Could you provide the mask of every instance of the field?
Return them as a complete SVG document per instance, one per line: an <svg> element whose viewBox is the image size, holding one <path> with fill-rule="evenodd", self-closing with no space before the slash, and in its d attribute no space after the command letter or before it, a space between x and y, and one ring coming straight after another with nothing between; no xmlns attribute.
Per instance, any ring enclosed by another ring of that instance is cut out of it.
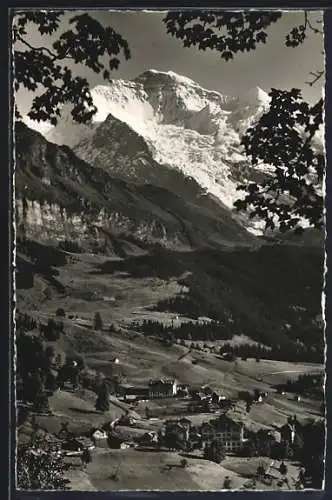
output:
<svg viewBox="0 0 332 500"><path fill-rule="evenodd" d="M282 477L278 469L280 463L264 457L256 458L243 458L229 457L220 465L195 457L186 456L187 464L185 468L181 467L182 456L176 453L168 452L153 452L149 453L131 449L127 450L106 450L96 449L93 455L93 460L85 473L76 468L69 473L73 489L78 489L86 491L150 490L185 491L221 491L225 477L230 477L232 489L242 490L248 488L256 472L258 465L265 463L269 468L271 483L257 480L257 490L274 490ZM299 464L290 461L286 461L290 486L297 477L299 470ZM278 489L289 490L288 485L278 485Z"/></svg>
<svg viewBox="0 0 332 500"><path fill-rule="evenodd" d="M176 491L183 490L221 490L224 478L227 474L232 478L235 488L240 487L244 482L236 472L230 471L219 465L200 459L187 458L188 464L186 468L182 468L180 463L181 457L176 453L153 452L153 456L149 453L133 450L122 450L102 451L98 450L88 469L89 482L99 491L122 490L172 490Z"/></svg>

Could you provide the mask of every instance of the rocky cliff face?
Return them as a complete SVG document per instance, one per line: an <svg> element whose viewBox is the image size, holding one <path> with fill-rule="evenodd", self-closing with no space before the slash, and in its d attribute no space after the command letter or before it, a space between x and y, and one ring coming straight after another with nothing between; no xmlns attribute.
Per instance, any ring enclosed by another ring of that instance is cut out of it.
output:
<svg viewBox="0 0 332 500"><path fill-rule="evenodd" d="M148 70L131 81L114 80L107 86L98 86L92 89L92 97L98 111L90 125L81 125L73 122L69 109L64 108L61 119L56 127L40 128L40 132L52 143L70 146L77 156L90 164L106 171L114 177L143 185L147 183L181 195L181 189L186 190L185 181L195 181L202 193L210 195L221 204L233 212L233 203L244 194L236 190L238 184L246 180L255 180L262 176L271 175L271 168L268 164L253 168L244 154L241 142L244 132L268 109L270 98L261 88L250 89L246 94L238 97L228 97L218 92L205 89L192 80L174 73ZM262 234L262 221L242 218L248 230L256 234ZM323 130L315 138L315 147L323 149ZM175 177L181 180L180 184L173 181Z"/></svg>
<svg viewBox="0 0 332 500"><path fill-rule="evenodd" d="M133 183L114 177L105 169L93 167L81 160L66 146L60 147L47 141L38 133L31 130L22 123L17 123L16 130L16 211L18 233L29 238L35 238L45 242L69 240L90 248L104 249L117 247L125 245L152 245L157 243L170 248L191 248L195 247L252 244L254 240L240 224L234 220L230 212L210 197L201 196L201 188L192 180L186 179L179 173L172 170L159 170L161 176L169 177L169 183L175 183L182 192L181 197L166 189L149 184Z"/></svg>
<svg viewBox="0 0 332 500"><path fill-rule="evenodd" d="M176 187L165 173L165 167L181 174L185 178L194 180L204 192L213 196L231 211L234 202L239 196L236 187L239 180L257 174L253 169L249 170L240 145L241 138L246 129L268 108L269 98L265 92L257 88L240 97L227 97L215 91L204 89L192 80L174 73L149 70L131 81L113 80L109 86L98 86L92 90L93 101L98 110L91 125L80 125L73 122L69 110L64 109L62 118L56 127L45 131L45 126L41 131L49 141L70 146L80 158L95 166L102 168L119 178L143 184L148 183L174 191ZM248 228L259 228L261 224L251 223Z"/></svg>

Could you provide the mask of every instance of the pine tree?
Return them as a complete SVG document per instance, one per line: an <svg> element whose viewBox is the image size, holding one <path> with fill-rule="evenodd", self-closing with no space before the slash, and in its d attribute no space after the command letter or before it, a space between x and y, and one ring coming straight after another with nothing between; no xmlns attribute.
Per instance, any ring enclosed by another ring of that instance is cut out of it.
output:
<svg viewBox="0 0 332 500"><path fill-rule="evenodd" d="M102 384L99 389L97 394L97 398L95 406L96 410L104 413L105 412L109 410L110 403L109 402L109 392L108 387L106 383L102 383Z"/></svg>
<svg viewBox="0 0 332 500"><path fill-rule="evenodd" d="M103 327L103 322L101 316L99 312L96 312L94 318L94 329L97 330L101 330Z"/></svg>

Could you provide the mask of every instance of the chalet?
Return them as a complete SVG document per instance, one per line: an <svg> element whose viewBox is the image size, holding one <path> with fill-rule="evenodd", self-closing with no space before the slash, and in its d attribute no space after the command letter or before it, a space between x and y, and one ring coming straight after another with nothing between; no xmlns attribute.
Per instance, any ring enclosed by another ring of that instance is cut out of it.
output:
<svg viewBox="0 0 332 500"><path fill-rule="evenodd" d="M104 431L97 429L92 435L92 439L95 445L96 446L106 448L104 447L108 447L108 434Z"/></svg>
<svg viewBox="0 0 332 500"><path fill-rule="evenodd" d="M158 437L156 433L154 432L148 432L138 438L138 440L141 445L156 445L158 441Z"/></svg>
<svg viewBox="0 0 332 500"><path fill-rule="evenodd" d="M146 386L135 385L125 384L120 384L118 388L118 392L119 396L122 396L125 400L128 399L148 399L149 397L149 388Z"/></svg>
<svg viewBox="0 0 332 500"><path fill-rule="evenodd" d="M180 396L184 397L188 396L189 391L188 390L188 386L182 384L177 386L177 395Z"/></svg>
<svg viewBox="0 0 332 500"><path fill-rule="evenodd" d="M211 402L214 404L220 404L221 402L226 400L226 396L222 396L218 394L215 392L213 392L211 398Z"/></svg>
<svg viewBox="0 0 332 500"><path fill-rule="evenodd" d="M69 437L63 440L62 439L61 446L62 450L67 453L68 452L81 452L85 449L90 449L91 451L94 447L93 443L90 439L82 437L78 438L73 438Z"/></svg>
<svg viewBox="0 0 332 500"><path fill-rule="evenodd" d="M132 447L135 447L134 443L124 442L123 441L120 445L120 449L128 449Z"/></svg>
<svg viewBox="0 0 332 500"><path fill-rule="evenodd" d="M173 379L160 379L156 380L150 380L149 385L149 398L163 398L172 397L176 396L177 392L177 382Z"/></svg>
<svg viewBox="0 0 332 500"><path fill-rule="evenodd" d="M234 421L224 414L218 418L202 424L200 431L204 445L206 444L210 444L214 441L221 441L227 451L237 451L241 449L245 441L244 432L244 427L243 423L237 422Z"/></svg>
<svg viewBox="0 0 332 500"><path fill-rule="evenodd" d="M236 357L235 356L232 352L227 352L229 351L221 353L221 358L226 361L235 361Z"/></svg>
<svg viewBox="0 0 332 500"><path fill-rule="evenodd" d="M201 392L197 391L196 391L192 393L192 399L195 401L202 402L200 401L209 400L210 398L210 396Z"/></svg>

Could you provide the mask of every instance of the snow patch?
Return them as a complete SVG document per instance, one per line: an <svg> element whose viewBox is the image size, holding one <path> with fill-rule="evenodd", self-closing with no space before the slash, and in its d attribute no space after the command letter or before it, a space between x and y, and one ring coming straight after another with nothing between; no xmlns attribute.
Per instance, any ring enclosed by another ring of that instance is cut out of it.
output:
<svg viewBox="0 0 332 500"><path fill-rule="evenodd" d="M241 196L236 190L239 180L239 168L247 161L241 146L241 137L252 124L268 109L270 98L266 92L258 87L250 90L241 97L230 97L213 90L206 90L190 79L170 71L166 72L150 70L140 75L132 81L112 80L108 86L101 85L94 88L91 93L98 111L90 125L81 125L73 122L69 110L64 109L63 116L56 127L43 130L39 128L49 141L70 146L84 160L111 170L115 174L127 178L139 180L146 182L153 181L147 177L150 171L146 163L147 150L156 162L182 172L184 176L194 179L206 192L216 197L226 206L232 209L234 201ZM261 233L262 223L258 222L251 225L250 230L256 234ZM317 135L317 148L323 141L323 133ZM269 166L263 165L260 169L265 172L269 172ZM129 133L128 127L137 134Z"/></svg>

